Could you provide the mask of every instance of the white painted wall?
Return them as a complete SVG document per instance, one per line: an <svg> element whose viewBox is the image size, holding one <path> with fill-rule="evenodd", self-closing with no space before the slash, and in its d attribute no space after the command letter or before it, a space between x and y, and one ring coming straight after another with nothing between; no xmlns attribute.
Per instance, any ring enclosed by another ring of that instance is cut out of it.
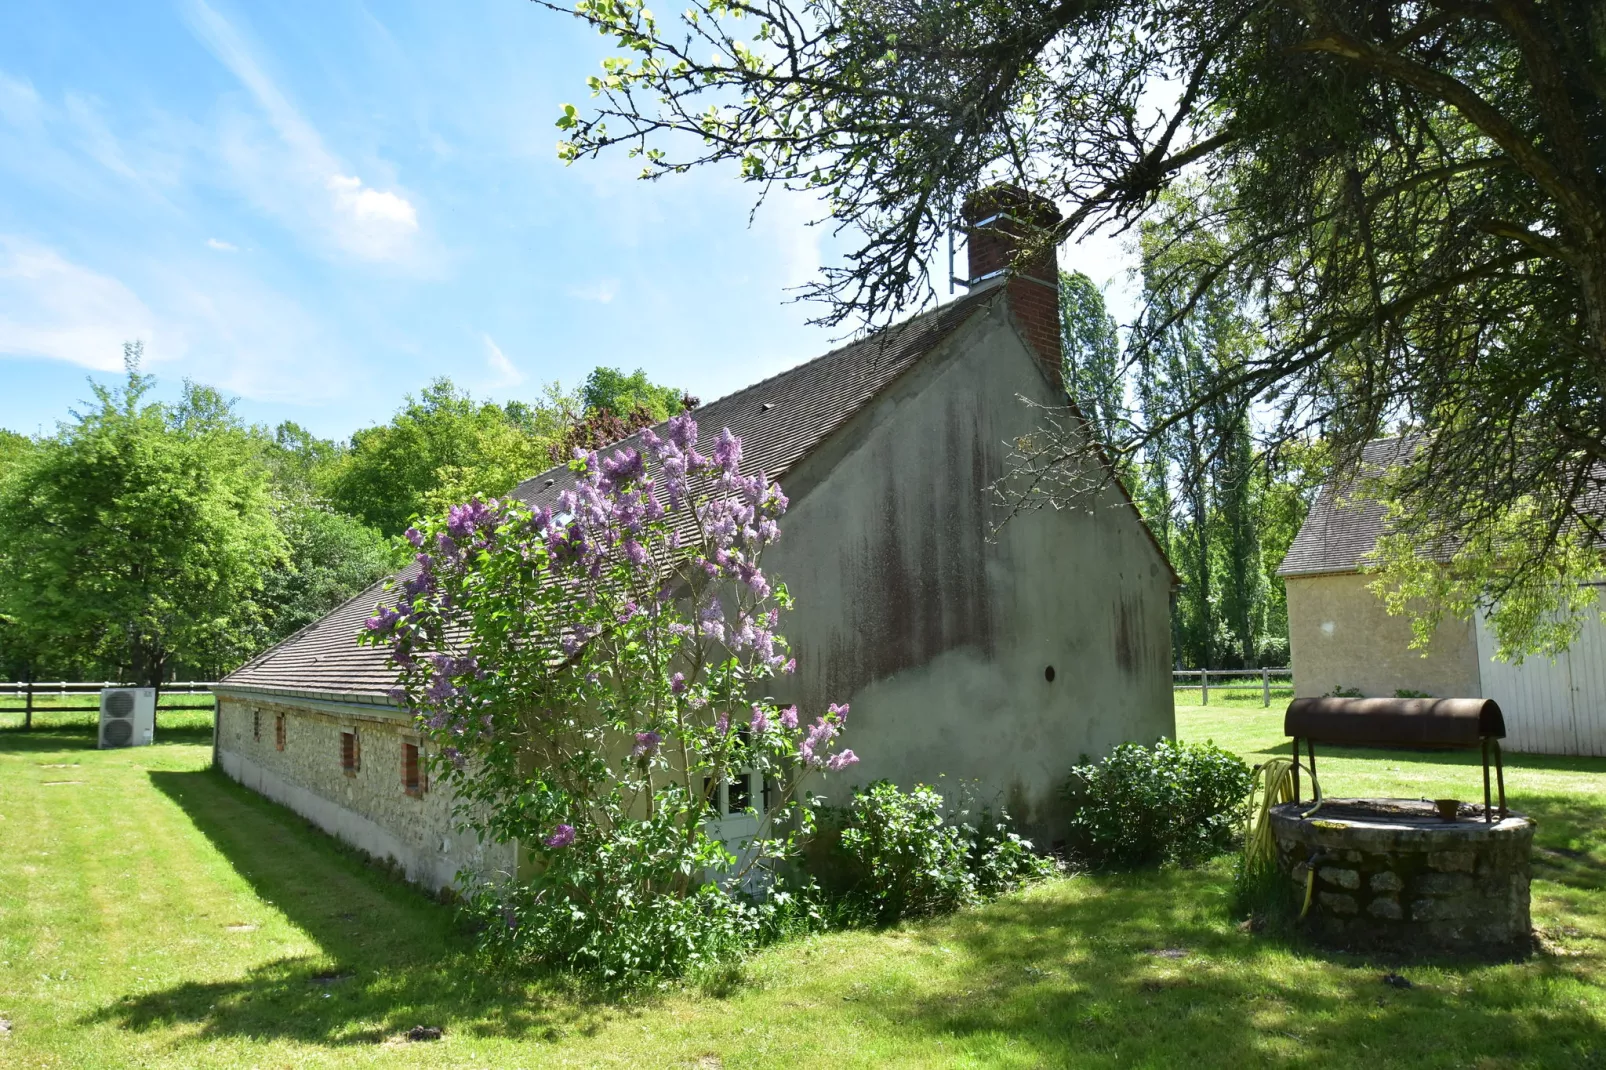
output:
<svg viewBox="0 0 1606 1070"><path fill-rule="evenodd" d="M1606 756L1606 627L1595 612L1591 611L1575 644L1557 658L1531 657L1519 665L1497 660L1493 656L1497 644L1485 618L1480 616L1477 623L1477 641L1481 664L1483 696L1494 699L1501 707L1508 734L1503 746L1510 751L1545 754Z"/></svg>

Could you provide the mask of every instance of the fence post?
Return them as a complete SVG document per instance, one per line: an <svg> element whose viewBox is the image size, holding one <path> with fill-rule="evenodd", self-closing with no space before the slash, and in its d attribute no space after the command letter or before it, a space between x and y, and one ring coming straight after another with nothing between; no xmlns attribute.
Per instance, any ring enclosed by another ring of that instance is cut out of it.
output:
<svg viewBox="0 0 1606 1070"><path fill-rule="evenodd" d="M31 730L32 717L34 700L34 685L30 675L30 679L26 681L25 690L26 694L25 703L25 719L24 730Z"/></svg>
<svg viewBox="0 0 1606 1070"><path fill-rule="evenodd" d="M1208 705L1209 697L1208 669L1201 669L1201 705Z"/></svg>
<svg viewBox="0 0 1606 1070"><path fill-rule="evenodd" d="M1263 707L1269 708L1270 702L1269 668L1263 666L1262 671L1263 695Z"/></svg>

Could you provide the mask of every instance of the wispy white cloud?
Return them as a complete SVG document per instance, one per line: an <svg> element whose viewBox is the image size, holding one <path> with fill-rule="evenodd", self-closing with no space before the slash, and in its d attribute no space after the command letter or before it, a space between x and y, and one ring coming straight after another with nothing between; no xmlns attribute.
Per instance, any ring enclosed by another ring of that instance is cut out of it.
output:
<svg viewBox="0 0 1606 1070"><path fill-rule="evenodd" d="M239 247L227 241L215 238L208 238L206 244L212 249L223 252L237 252Z"/></svg>
<svg viewBox="0 0 1606 1070"><path fill-rule="evenodd" d="M155 315L134 292L117 279L69 261L51 248L0 234L0 354L56 359L107 372L121 368L121 343L138 337L154 344L161 336ZM153 355L160 355L160 345L152 345Z"/></svg>
<svg viewBox="0 0 1606 1070"><path fill-rule="evenodd" d="M392 192L383 192L365 187L361 179L355 176L333 175L326 184L335 194L336 204L360 223L391 224L408 231L417 229L416 210L410 202Z"/></svg>
<svg viewBox="0 0 1606 1070"><path fill-rule="evenodd" d="M182 354L178 369L228 392L256 400L316 405L350 397L362 372L345 359L338 334L295 299L257 281L235 262L209 258L198 264L179 265L158 272L159 289L151 296L173 337L170 347Z"/></svg>
<svg viewBox="0 0 1606 1070"><path fill-rule="evenodd" d="M143 296L115 277L74 262L52 248L12 236L0 235L0 355L59 360L101 372L120 369L124 341L143 339L147 360L252 399L317 404L348 396L353 388L352 369L337 359L329 333L295 301L232 269L213 261L149 266L142 279Z"/></svg>
<svg viewBox="0 0 1606 1070"><path fill-rule="evenodd" d="M0 119L14 127L38 127L42 125L45 111L44 104L37 91L29 81L12 77L0 70Z"/></svg>
<svg viewBox="0 0 1606 1070"><path fill-rule="evenodd" d="M327 147L322 137L271 78L235 26L203 0L192 0L188 11L195 34L248 91L275 136L264 141L248 123L237 123L224 134L224 150L238 178L263 206L294 227L311 226L316 241L367 260L404 261L414 252L413 239L419 228L417 207L401 192L370 187Z"/></svg>
<svg viewBox="0 0 1606 1070"><path fill-rule="evenodd" d="M620 284L617 279L603 279L596 282L565 287L565 294L579 300L603 304L611 303L618 294Z"/></svg>
<svg viewBox="0 0 1606 1070"><path fill-rule="evenodd" d="M513 386L522 383L526 376L515 366L489 334L482 334L482 338L487 351L487 363L497 377L496 381L490 386L494 389Z"/></svg>

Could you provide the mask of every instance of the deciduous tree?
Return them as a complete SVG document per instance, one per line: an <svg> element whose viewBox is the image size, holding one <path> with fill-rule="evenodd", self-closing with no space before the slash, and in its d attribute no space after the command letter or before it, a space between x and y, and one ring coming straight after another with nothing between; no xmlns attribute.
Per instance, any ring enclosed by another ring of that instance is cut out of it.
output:
<svg viewBox="0 0 1606 1070"><path fill-rule="evenodd" d="M121 388L94 387L95 403L37 446L5 482L0 507L0 605L31 649L48 652L52 660L154 687L180 666L190 671L216 672L245 652L260 614L261 575L284 554L284 541L275 519L268 475L251 438L219 394L188 383L181 403L169 406L146 400L153 381L139 372L140 347L127 347L127 377Z"/></svg>

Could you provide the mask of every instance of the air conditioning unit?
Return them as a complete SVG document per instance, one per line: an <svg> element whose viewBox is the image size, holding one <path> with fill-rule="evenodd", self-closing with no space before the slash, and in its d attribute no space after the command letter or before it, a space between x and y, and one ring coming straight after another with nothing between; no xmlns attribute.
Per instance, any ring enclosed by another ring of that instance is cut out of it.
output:
<svg viewBox="0 0 1606 1070"><path fill-rule="evenodd" d="M148 745L153 742L155 717L156 693L153 688L114 688L101 690L100 698L99 748L113 748Z"/></svg>

